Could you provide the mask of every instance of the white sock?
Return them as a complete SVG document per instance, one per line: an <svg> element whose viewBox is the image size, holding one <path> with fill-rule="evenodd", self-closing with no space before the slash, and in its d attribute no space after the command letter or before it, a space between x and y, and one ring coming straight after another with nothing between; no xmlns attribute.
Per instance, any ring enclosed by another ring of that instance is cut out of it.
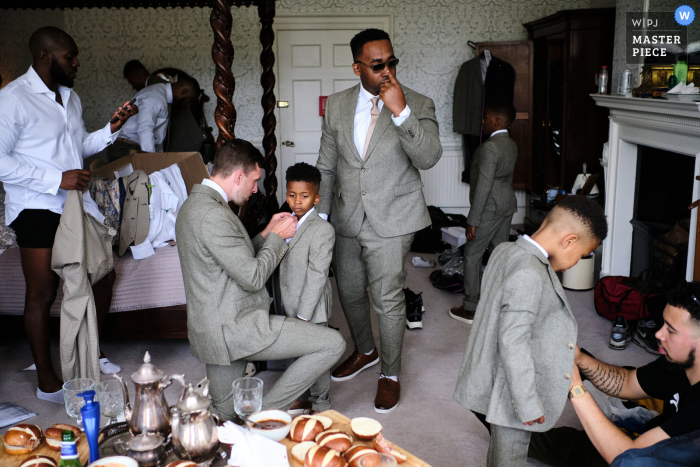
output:
<svg viewBox="0 0 700 467"><path fill-rule="evenodd" d="M22 370L25 371L36 371L36 366L37 365L33 364L32 365Z"/></svg>
<svg viewBox="0 0 700 467"><path fill-rule="evenodd" d="M101 373L108 375L119 373L121 370L120 366L113 363L106 358L99 359L100 369Z"/></svg>
<svg viewBox="0 0 700 467"><path fill-rule="evenodd" d="M383 374L380 374L380 378L384 377L385 378L390 379L395 382L398 382L398 377L396 376L387 376Z"/></svg>
<svg viewBox="0 0 700 467"><path fill-rule="evenodd" d="M46 393L37 388L36 397L41 400L52 402L60 404L65 404L64 394L63 393L63 389L53 393Z"/></svg>
<svg viewBox="0 0 700 467"><path fill-rule="evenodd" d="M413 257L412 259L412 263L414 267L419 268L432 268L436 267L436 262L433 260L427 260L421 257Z"/></svg>
<svg viewBox="0 0 700 467"><path fill-rule="evenodd" d="M370 351L365 353L365 355L369 356L370 355L374 352L374 349Z"/></svg>

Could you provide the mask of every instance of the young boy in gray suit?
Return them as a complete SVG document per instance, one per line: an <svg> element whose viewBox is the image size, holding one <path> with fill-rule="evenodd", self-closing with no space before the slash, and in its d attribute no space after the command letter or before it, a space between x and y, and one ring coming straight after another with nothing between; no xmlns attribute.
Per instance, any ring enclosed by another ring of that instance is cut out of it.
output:
<svg viewBox="0 0 700 467"><path fill-rule="evenodd" d="M280 263L274 282L274 295L276 310L283 310L287 316L321 325L326 327L331 314L332 300L332 289L328 276L335 240L335 232L331 224L319 216L315 207L320 201L319 191L321 180L321 173L317 168L305 163L298 163L288 168L286 173L287 185L286 199L289 206L298 219L297 230L293 237L287 240L289 249ZM310 388L308 401L297 400L288 411L293 414L298 414L309 410L321 412L330 409L330 370L320 377Z"/></svg>
<svg viewBox="0 0 700 467"><path fill-rule="evenodd" d="M542 432L552 427L562 412L569 392L576 346L577 326L556 272L571 268L583 257L589 255L607 235L607 224L602 208L584 196L571 196L564 199L550 212L539 229L531 237L523 236L513 243L503 243L496 248L484 273L482 295L471 330L454 397L457 402L474 412L491 432L487 463L489 467L513 467L526 465L531 431Z"/></svg>
<svg viewBox="0 0 700 467"><path fill-rule="evenodd" d="M484 134L491 137L477 149L471 165L470 178L470 210L467 218L466 243L464 253L464 293L463 306L449 309L449 316L464 323L471 324L479 301L480 293L480 276L483 256L489 245L497 246L508 241L512 216L518 209L512 182L518 152L516 143L509 137L508 130L516 115L514 105L507 103L499 103L486 106L482 125Z"/></svg>

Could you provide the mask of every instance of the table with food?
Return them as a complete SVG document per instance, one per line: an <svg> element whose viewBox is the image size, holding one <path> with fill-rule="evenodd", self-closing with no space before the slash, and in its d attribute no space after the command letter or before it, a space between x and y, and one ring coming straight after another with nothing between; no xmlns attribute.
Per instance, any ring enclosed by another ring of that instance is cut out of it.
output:
<svg viewBox="0 0 700 467"><path fill-rule="evenodd" d="M431 467L424 462L387 440L382 433L382 425L375 419L363 417L350 419L333 410L314 415L301 415L294 418L281 410L262 410L262 380L250 376L233 382L235 411L245 423L243 427L230 421L224 422L210 412L209 382L206 378L196 384L186 383L183 375L167 375L152 364L147 351L142 366L130 376L136 393L132 407L126 385L120 377L97 384L89 378L71 380L63 387L67 413L76 419L76 425L59 423L45 429L23 422L10 428L5 434L0 453L0 465L8 467L216 467L228 465L234 467L385 467ZM164 391L175 380L184 387L179 401L171 407L164 398ZM110 420L100 431L100 415ZM118 422L117 417L123 416L126 421Z"/></svg>

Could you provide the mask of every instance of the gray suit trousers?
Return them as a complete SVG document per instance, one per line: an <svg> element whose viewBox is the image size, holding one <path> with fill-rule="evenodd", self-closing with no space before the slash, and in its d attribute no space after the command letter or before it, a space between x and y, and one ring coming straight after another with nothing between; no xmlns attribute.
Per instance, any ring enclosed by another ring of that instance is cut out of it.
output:
<svg viewBox="0 0 700 467"><path fill-rule="evenodd" d="M376 347L371 326L370 313L370 295L378 318L379 334L380 340L381 372L388 376L398 375L401 370L401 355L406 322L406 309L403 289L405 284L404 267L406 257L413 239L414 233L393 237L382 237L377 234L365 216L359 234L355 237L336 236L333 263L339 297L352 337L358 352L367 353Z"/></svg>
<svg viewBox="0 0 700 467"><path fill-rule="evenodd" d="M325 374L329 372L331 367L339 360L345 350L345 340L338 331L293 318L285 318L281 332L273 344L243 360L234 361L229 365L206 364L206 372L209 379L213 411L226 420L232 419L235 415L232 384L234 380L245 376L245 368L248 361L280 360L290 358L297 358L268 391L263 396L263 409L277 409L286 411L300 396ZM322 400L320 408L327 411ZM320 410L315 405L313 410Z"/></svg>
<svg viewBox="0 0 700 467"><path fill-rule="evenodd" d="M475 228L475 239L467 242L465 246L464 265L464 292L463 309L473 312L476 310L480 296L480 275L483 256L489 245L493 245L494 248L500 244L508 241L512 215L495 219L486 219L488 213L485 213L480 225Z"/></svg>
<svg viewBox="0 0 700 467"><path fill-rule="evenodd" d="M523 430L491 424L490 440L487 458L487 467L522 467L526 465L531 432Z"/></svg>

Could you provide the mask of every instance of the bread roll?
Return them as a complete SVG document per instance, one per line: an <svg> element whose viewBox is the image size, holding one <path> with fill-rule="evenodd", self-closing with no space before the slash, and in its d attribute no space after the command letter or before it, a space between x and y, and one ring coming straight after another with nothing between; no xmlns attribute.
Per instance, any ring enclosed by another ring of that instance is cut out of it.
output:
<svg viewBox="0 0 700 467"><path fill-rule="evenodd" d="M322 446L326 446L339 452L342 453L352 446L352 439L348 434L341 430L327 430L316 436L316 443Z"/></svg>
<svg viewBox="0 0 700 467"><path fill-rule="evenodd" d="M395 458L399 464L406 461L406 456L397 450L385 439L380 432L373 440L373 446L378 452L386 454L391 456Z"/></svg>
<svg viewBox="0 0 700 467"><path fill-rule="evenodd" d="M20 467L57 467L58 465L57 461L51 457L40 455L35 455L30 457L23 461Z"/></svg>
<svg viewBox="0 0 700 467"><path fill-rule="evenodd" d="M42 432L41 428L35 425L21 423L7 430L5 437L5 449L9 454L18 455L28 454L39 446L41 442Z"/></svg>
<svg viewBox="0 0 700 467"><path fill-rule="evenodd" d="M349 467L358 467L360 466L359 462L362 457L366 455L374 454L376 458L374 459L378 465L380 459L377 451L368 446L357 444L350 447L344 454L345 459L348 463ZM365 467L370 467L369 465Z"/></svg>
<svg viewBox="0 0 700 467"><path fill-rule="evenodd" d="M298 463L304 464L305 459L306 455L310 448L316 445L316 443L312 441L305 441L294 446L291 451L292 456Z"/></svg>
<svg viewBox="0 0 700 467"><path fill-rule="evenodd" d="M196 463L190 460L176 460L167 465L167 467L197 467Z"/></svg>
<svg viewBox="0 0 700 467"><path fill-rule="evenodd" d="M323 431L323 424L318 420L313 418L303 417L297 417L292 421L289 434L290 439L296 442L311 441L315 440L316 436Z"/></svg>
<svg viewBox="0 0 700 467"><path fill-rule="evenodd" d="M330 418L322 415L315 414L317 415L300 415L299 418L313 418L318 420L322 422L323 426L323 429L326 430L330 429L334 421Z"/></svg>
<svg viewBox="0 0 700 467"><path fill-rule="evenodd" d="M338 452L325 446L316 445L311 447L307 453L304 463L305 467L346 467L347 463L344 458L340 456Z"/></svg>
<svg viewBox="0 0 700 467"><path fill-rule="evenodd" d="M79 428L68 424L58 423L60 424L55 424L50 428L46 429L45 433L47 446L51 449L57 451L61 450L62 435L63 431L72 431L77 444L82 434Z"/></svg>
<svg viewBox="0 0 700 467"><path fill-rule="evenodd" d="M382 425L377 421L373 419L364 417L359 417L351 420L351 428L353 432L359 439L366 440L371 440L382 431Z"/></svg>

